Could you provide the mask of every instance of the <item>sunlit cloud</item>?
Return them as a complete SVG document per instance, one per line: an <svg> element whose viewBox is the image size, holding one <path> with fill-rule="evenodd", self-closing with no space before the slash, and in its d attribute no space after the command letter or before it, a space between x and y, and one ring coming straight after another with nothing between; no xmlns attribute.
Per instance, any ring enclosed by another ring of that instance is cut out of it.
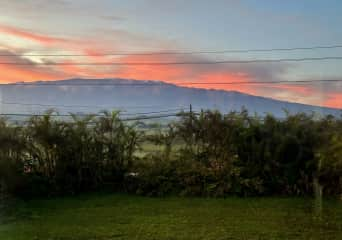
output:
<svg viewBox="0 0 342 240"><path fill-rule="evenodd" d="M338 108L342 109L342 93L329 93L328 96L323 104L325 106L331 107Z"/></svg>
<svg viewBox="0 0 342 240"><path fill-rule="evenodd" d="M28 63L33 65L0 65L1 77L0 82L11 82L45 80L54 80L79 77L84 78L123 78L141 80L153 80L176 84L180 86L243 92L254 95L258 95L288 101L333 107L342 107L342 94L334 92L333 88L326 87L323 94L319 87L296 84L238 84L242 82L264 82L278 80L294 66L286 63L264 64L266 63L246 64L174 65L163 65L153 66L149 65L91 66L77 64L81 62L89 62L93 63L110 62L126 63L135 62L188 62L213 61L208 56L192 55L164 55L160 54L150 55L103 56L102 53L109 53L121 50L125 44L133 46L145 42L147 47L150 42L150 37L145 37L123 31L109 31L109 37L96 39L78 39L72 38L68 39L49 35L11 26L0 25L0 43L5 42L2 48L7 50L1 50L0 53L10 56L0 57L1 62ZM65 53L70 54L84 54L84 56L72 57L64 57L60 56L52 57L27 57L26 53L37 53L27 47L26 41L36 43L42 51L47 50L51 54ZM159 41L154 42L156 48L164 49L170 46L170 42ZM14 38L23 46L18 50L17 45L11 47L11 41L3 41L9 38ZM54 65L44 66L39 63L63 63L67 65ZM223 84L228 82L236 84ZM115 41L110 40L115 37Z"/></svg>
<svg viewBox="0 0 342 240"><path fill-rule="evenodd" d="M0 33L8 35L13 36L24 39L36 42L43 44L48 45L56 43L65 42L66 40L61 38L53 37L48 36L46 35L35 33L29 31L14 27L10 26L2 25L0 25Z"/></svg>

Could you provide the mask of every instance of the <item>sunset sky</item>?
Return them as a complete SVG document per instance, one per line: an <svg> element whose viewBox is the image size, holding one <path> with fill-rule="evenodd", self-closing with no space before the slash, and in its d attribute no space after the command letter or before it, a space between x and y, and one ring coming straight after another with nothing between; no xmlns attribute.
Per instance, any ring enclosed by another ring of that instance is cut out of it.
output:
<svg viewBox="0 0 342 240"><path fill-rule="evenodd" d="M24 81L53 80L79 77L86 78L126 78L142 80L159 80L172 83L203 82L212 84L200 85L205 88L232 90L283 100L331 107L342 108L342 82L328 83L298 84L224 85L214 85L218 82L321 80L342 79L342 60L295 62L237 64L130 66L81 66L76 63L127 62L168 62L238 60L320 57L333 57L342 56L342 48L336 49L305 50L297 51L232 53L222 54L163 55L93 56L104 53L133 53L179 51L204 51L285 48L338 45L342 45L342 0L319 0L211 0L164 0L95 0L0 0L0 58L0 62L29 63L33 65L0 65L0 83L6 83ZM48 56L27 56L49 54L55 55L72 54L86 55L76 57ZM47 66L40 63L68 63L69 65L58 66L54 65Z"/></svg>

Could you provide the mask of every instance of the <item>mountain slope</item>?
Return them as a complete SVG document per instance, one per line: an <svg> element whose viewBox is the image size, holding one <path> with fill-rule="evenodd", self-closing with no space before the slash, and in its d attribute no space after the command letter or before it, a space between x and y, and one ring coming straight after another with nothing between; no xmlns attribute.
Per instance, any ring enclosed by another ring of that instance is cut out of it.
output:
<svg viewBox="0 0 342 240"><path fill-rule="evenodd" d="M38 113L52 107L46 105L65 105L56 107L61 113L72 112L97 112L103 109L123 109L133 113L153 111L159 111L172 108L173 109L183 107L187 109L191 103L195 110L204 109L217 109L221 111L226 112L233 110L239 110L243 107L247 108L251 113L257 113L263 115L266 113L271 113L278 117L283 117L285 108L291 113L304 112L315 112L322 115L330 114L338 116L342 112L336 109L293 103L255 96L233 91L211 90L182 87L166 83L151 81L142 81L123 79L71 79L51 82L38 82L31 84L9 85L3 86L0 97L2 102L0 110L3 113ZM90 82L92 86L79 86ZM41 104L39 105L31 105L29 104ZM68 105L78 105L73 107Z"/></svg>

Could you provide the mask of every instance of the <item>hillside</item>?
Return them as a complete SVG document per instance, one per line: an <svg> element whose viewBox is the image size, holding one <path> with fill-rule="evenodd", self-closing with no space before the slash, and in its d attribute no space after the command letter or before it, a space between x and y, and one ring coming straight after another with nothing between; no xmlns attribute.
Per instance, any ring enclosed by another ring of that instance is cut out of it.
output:
<svg viewBox="0 0 342 240"><path fill-rule="evenodd" d="M104 109L110 110L117 109L123 109L132 113L136 113L154 111L162 111L168 109L177 109L183 107L188 110L190 104L193 105L194 110L207 109L217 109L221 111L226 112L233 110L239 110L243 107L247 108L251 113L256 113L263 115L266 113L271 113L278 117L284 117L284 108L292 113L303 112L309 113L315 112L321 115L331 114L336 115L340 115L340 110L336 109L294 103L276 100L268 98L250 95L234 91L210 90L195 88L182 87L161 82L149 81L142 81L123 79L71 79L49 82L36 82L32 84L7 85L2 87L1 99L2 103L0 109L2 113L38 113L52 107L56 108L60 113L75 112L80 112L84 113L93 112L97 112ZM83 85L88 83L92 85Z"/></svg>

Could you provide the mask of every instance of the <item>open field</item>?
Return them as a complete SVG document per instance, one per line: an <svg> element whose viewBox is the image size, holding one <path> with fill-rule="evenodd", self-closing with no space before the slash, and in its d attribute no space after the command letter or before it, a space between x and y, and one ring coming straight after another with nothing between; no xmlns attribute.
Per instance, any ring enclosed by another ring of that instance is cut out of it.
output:
<svg viewBox="0 0 342 240"><path fill-rule="evenodd" d="M34 200L27 202L19 202L7 217L2 217L0 228L0 240L64 239L84 240L97 239L105 240L114 239L249 239L342 239L342 203L336 200L327 200L323 202L323 210L321 216L315 213L314 200L302 198L238 198L216 199L182 198L150 198L115 194L113 195L85 195L80 197L64 198L49 200Z"/></svg>

